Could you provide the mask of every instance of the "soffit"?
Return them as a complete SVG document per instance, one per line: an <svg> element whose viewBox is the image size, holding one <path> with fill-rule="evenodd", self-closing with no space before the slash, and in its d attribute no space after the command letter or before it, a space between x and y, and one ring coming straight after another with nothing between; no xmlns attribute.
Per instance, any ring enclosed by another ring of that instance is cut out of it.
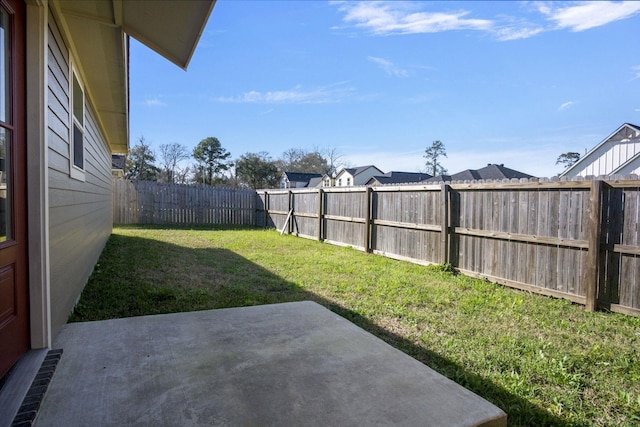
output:
<svg viewBox="0 0 640 427"><path fill-rule="evenodd" d="M122 6L124 31L140 42L144 44L180 67L186 69L212 10L216 0L180 0L176 1L156 0L146 0L144 1L123 1Z"/></svg>
<svg viewBox="0 0 640 427"><path fill-rule="evenodd" d="M85 91L96 111L98 123L106 138L112 153L124 153L128 152L129 131L128 114L129 110L128 69L128 48L125 32L180 67L186 69L216 0L61 0L50 3L57 12L68 38L77 69L85 85Z"/></svg>

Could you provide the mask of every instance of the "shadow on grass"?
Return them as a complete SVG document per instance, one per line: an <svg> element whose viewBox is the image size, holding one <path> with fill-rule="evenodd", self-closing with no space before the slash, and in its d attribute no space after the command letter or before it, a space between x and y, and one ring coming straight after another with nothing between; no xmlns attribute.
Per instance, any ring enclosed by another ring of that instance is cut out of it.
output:
<svg viewBox="0 0 640 427"><path fill-rule="evenodd" d="M444 355L433 352L377 325L365 317L335 302L309 292L229 250L217 248L189 248L156 240L112 234L71 318L70 322L100 320L145 315L311 300L322 305L496 405L506 412L510 426L567 426L572 425L487 379L470 372Z"/></svg>

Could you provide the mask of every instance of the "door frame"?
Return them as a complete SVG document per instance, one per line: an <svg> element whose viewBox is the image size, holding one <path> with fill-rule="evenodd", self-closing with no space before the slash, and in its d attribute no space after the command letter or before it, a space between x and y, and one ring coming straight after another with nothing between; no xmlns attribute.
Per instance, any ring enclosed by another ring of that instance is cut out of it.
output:
<svg viewBox="0 0 640 427"><path fill-rule="evenodd" d="M9 76L5 94L8 104L7 128L10 136L6 141L8 155L6 165L9 171L7 183L7 210L10 214L8 218L6 240L2 242L3 262L0 266L10 278L7 283L13 290L13 308L3 320L2 329L3 349L0 375L4 375L31 347L30 342L29 260L28 249L28 233L26 143L27 139L26 130L27 123L26 106L26 82L24 57L26 53L26 8L23 0L1 0L2 10L8 12L10 26L4 29L4 39L9 47L7 60L5 66Z"/></svg>
<svg viewBox="0 0 640 427"><path fill-rule="evenodd" d="M48 21L49 13L48 0L26 0L26 109L27 119L26 132L27 166L29 173L27 177L28 233L30 329L31 349L51 348L52 344L51 328L49 240L48 144L47 129L48 125L47 114L48 97L47 93L48 59Z"/></svg>

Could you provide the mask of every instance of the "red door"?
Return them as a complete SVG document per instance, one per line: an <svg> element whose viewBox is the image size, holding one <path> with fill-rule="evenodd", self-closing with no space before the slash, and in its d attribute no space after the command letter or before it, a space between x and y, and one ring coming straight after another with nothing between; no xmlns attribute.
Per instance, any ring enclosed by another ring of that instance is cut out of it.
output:
<svg viewBox="0 0 640 427"><path fill-rule="evenodd" d="M25 15L23 0L0 0L0 377L2 377L29 347L29 326L27 274L26 185L25 108Z"/></svg>

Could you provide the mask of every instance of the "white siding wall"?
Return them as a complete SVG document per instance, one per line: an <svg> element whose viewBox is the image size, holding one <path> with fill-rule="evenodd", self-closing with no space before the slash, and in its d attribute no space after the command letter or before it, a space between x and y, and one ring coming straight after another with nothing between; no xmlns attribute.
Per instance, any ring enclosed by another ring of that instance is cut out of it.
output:
<svg viewBox="0 0 640 427"><path fill-rule="evenodd" d="M85 182L70 178L69 141L70 116L69 109L69 53L54 17L50 13L49 22L48 70L48 137L50 265L52 331L54 338L65 323L91 272L111 232L112 223L111 192L111 159L110 152L98 128L89 100L85 98Z"/></svg>
<svg viewBox="0 0 640 427"><path fill-rule="evenodd" d="M341 173L339 173L336 177L335 182L335 186L343 187L346 186L353 186L354 184L354 180L353 176L349 173L345 171ZM347 180L349 180L349 185L347 185Z"/></svg>
<svg viewBox="0 0 640 427"><path fill-rule="evenodd" d="M629 175L633 174L640 175L640 155L634 159L626 165L622 168L616 172L616 174L623 175Z"/></svg>
<svg viewBox="0 0 640 427"><path fill-rule="evenodd" d="M629 129L625 127L617 134L589 155L587 159L566 174L567 177L585 176L594 175L592 176L609 175L623 164L640 152L640 134L629 135Z"/></svg>

